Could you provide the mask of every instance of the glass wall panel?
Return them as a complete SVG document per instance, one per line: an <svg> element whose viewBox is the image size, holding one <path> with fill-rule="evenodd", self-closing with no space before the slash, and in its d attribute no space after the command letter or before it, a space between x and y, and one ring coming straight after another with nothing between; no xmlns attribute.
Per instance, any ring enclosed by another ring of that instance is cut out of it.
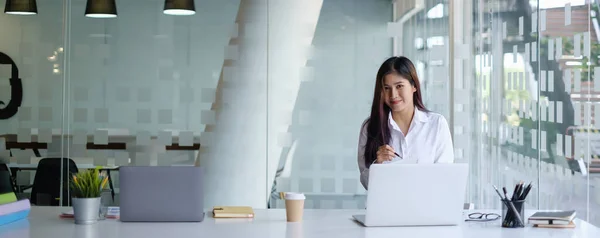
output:
<svg viewBox="0 0 600 238"><path fill-rule="evenodd" d="M37 163L43 158L59 158L62 152L51 149L63 145L63 126L62 121L64 85L67 75L65 71L68 61L66 61L65 9L62 1L39 1L37 5L38 15L14 15L4 13L5 0L1 0L2 12L0 16L0 164L8 164L13 185L18 198L30 198L32 203L39 205L59 205L60 199L68 197L67 191L60 193L63 184L60 175L60 168L51 175L57 182L45 187L36 176ZM44 169L56 163L60 166L61 160L57 159L45 164Z"/></svg>
<svg viewBox="0 0 600 238"><path fill-rule="evenodd" d="M12 163L10 168L16 170L26 163L32 172L17 172L18 184L35 185L32 180L39 160L43 158L60 157L71 159L79 170L100 167L111 174L111 204L118 205L119 191L118 167L127 165L146 166L188 166L199 165L205 168L205 188L213 192L207 194L205 207L222 204L266 207L268 194L266 188L266 131L267 1L205 0L196 2L196 13L191 16L175 16L163 14L164 1L117 1L118 17L105 19L85 17L86 1L73 0L53 3L38 0L38 15L14 16L0 13L2 29L1 51L12 56L19 67L23 85L23 103L15 117L0 121L2 137L0 153L2 159ZM2 80L2 104L0 110L11 101L9 80ZM10 77L10 67L2 67L2 74L6 79ZM24 197L32 193L30 189L24 191ZM32 154L37 147L41 148L39 154ZM244 198L238 197L239 192L248 195Z"/></svg>
<svg viewBox="0 0 600 238"><path fill-rule="evenodd" d="M66 114L68 135L73 135L68 157L78 158L78 164L90 164L94 166L105 166L112 174L115 191L115 203L118 204L119 185L117 166L131 165L142 166L191 166L195 164L204 167L204 187L207 191L205 201L206 207L224 204L266 207L265 185L266 175L266 52L266 1L207 0L198 2L196 14L189 16L173 16L162 13L164 1L118 1L118 18L108 19L95 19L84 16L85 1L74 1L71 5L70 60Z"/></svg>
<svg viewBox="0 0 600 238"><path fill-rule="evenodd" d="M436 110L445 111L452 123L456 159L469 161L471 169L467 198L478 208L500 208L500 203L491 185L513 189L516 183L532 184L533 188L527 200L529 208L546 209L576 209L580 218L599 224L598 160L595 151L597 128L595 113L596 96L594 83L597 58L593 53L598 43L597 1L517 1L475 0L444 3L449 15L442 18L451 23L446 26L449 39L449 72L438 78L428 70L429 65L419 66L421 78L443 81L451 90L436 92L426 83L427 105ZM403 34L400 40L396 40L395 52L416 60L427 62L433 60L427 38L444 31L435 27L430 16L438 8L435 1L425 1L421 10L407 2L403 2L404 9L396 12L406 13L396 18L403 24ZM417 10L407 12L412 7Z"/></svg>

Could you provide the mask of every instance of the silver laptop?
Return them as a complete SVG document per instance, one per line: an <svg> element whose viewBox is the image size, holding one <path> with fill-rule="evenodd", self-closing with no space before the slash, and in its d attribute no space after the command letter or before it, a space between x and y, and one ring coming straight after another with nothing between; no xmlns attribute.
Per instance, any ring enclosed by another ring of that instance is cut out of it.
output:
<svg viewBox="0 0 600 238"><path fill-rule="evenodd" d="M354 215L354 219L365 226L424 226L447 225L458 225L462 220L468 173L468 164L443 164L374 164L370 166L366 208L366 214Z"/></svg>
<svg viewBox="0 0 600 238"><path fill-rule="evenodd" d="M202 167L188 166L165 167L161 166L123 166L119 168L120 182L120 220L126 222L201 222L204 218L203 176Z"/></svg>

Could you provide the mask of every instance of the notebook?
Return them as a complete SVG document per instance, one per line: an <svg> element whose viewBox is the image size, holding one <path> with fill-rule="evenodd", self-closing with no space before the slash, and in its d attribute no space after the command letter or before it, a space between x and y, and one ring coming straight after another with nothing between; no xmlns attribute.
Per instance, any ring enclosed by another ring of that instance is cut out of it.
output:
<svg viewBox="0 0 600 238"><path fill-rule="evenodd" d="M528 218L529 223L536 225L568 225L572 224L572 220L576 217L576 213L573 209L568 211L564 211L542 212L535 212L532 216Z"/></svg>
<svg viewBox="0 0 600 238"><path fill-rule="evenodd" d="M213 217L216 218L253 218L254 216L254 212L252 208L251 207L243 206L215 206L213 209Z"/></svg>
<svg viewBox="0 0 600 238"><path fill-rule="evenodd" d="M572 221L565 224L534 224L534 227L543 228L572 228L576 227L575 223Z"/></svg>
<svg viewBox="0 0 600 238"><path fill-rule="evenodd" d="M25 210L30 210L31 206L29 199L25 199L5 204L0 204L0 216L8 215L14 213Z"/></svg>
<svg viewBox="0 0 600 238"><path fill-rule="evenodd" d="M0 205L5 204L12 203L17 201L17 198L14 192L10 192L6 193L0 194Z"/></svg>
<svg viewBox="0 0 600 238"><path fill-rule="evenodd" d="M20 220L26 219L30 211L31 206L29 199L24 199L18 201L2 204L0 204L0 226Z"/></svg>

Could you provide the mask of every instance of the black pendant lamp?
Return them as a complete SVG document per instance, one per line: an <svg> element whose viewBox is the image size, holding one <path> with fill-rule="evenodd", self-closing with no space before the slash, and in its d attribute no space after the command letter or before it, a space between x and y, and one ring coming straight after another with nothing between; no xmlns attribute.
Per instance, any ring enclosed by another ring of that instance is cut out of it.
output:
<svg viewBox="0 0 600 238"><path fill-rule="evenodd" d="M37 7L36 0L6 0L5 8L4 11L6 14L21 15L33 15L37 14Z"/></svg>
<svg viewBox="0 0 600 238"><path fill-rule="evenodd" d="M194 15L195 13L195 7L194 0L165 0L164 9L163 13L169 15Z"/></svg>
<svg viewBox="0 0 600 238"><path fill-rule="evenodd" d="M85 15L86 17L95 18L113 18L117 17L117 11L116 7L115 0L87 0Z"/></svg>

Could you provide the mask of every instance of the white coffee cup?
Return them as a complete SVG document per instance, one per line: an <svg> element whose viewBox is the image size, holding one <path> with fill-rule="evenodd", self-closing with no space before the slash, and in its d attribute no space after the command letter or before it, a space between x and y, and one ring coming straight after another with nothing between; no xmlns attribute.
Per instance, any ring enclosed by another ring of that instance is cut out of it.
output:
<svg viewBox="0 0 600 238"><path fill-rule="evenodd" d="M302 221L303 215L304 203L305 199L305 195L301 193L295 193L287 192L285 195L286 215L288 223L289 222L297 222Z"/></svg>

